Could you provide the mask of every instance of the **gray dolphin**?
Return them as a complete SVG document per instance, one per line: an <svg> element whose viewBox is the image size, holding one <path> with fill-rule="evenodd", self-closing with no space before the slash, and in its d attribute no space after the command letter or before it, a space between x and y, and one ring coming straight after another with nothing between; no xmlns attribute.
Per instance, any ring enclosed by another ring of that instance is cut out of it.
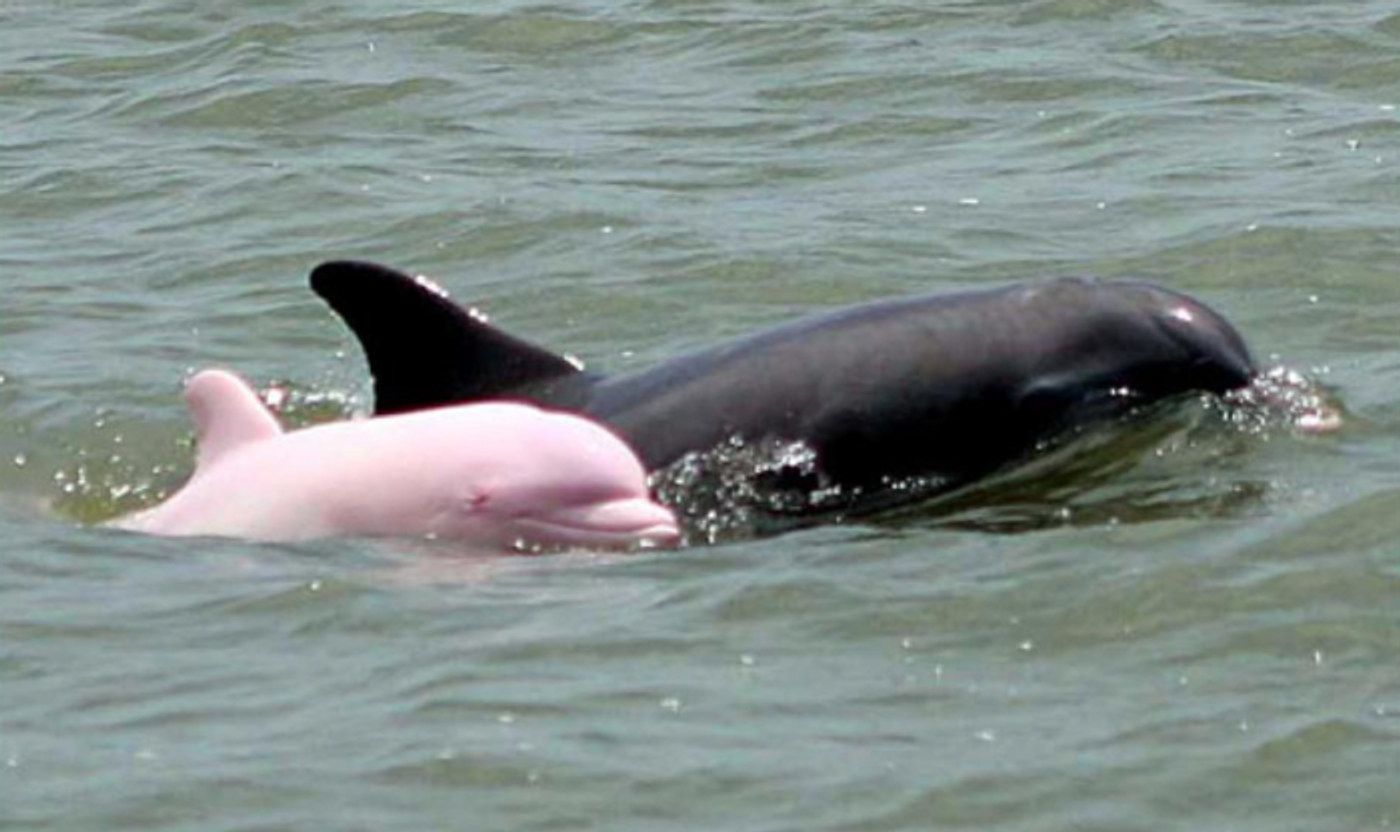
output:
<svg viewBox="0 0 1400 832"><path fill-rule="evenodd" d="M1108 420L1149 404L1191 393L1221 393L1248 385L1257 371L1243 338L1221 315L1186 295L1145 283L1064 278L982 290L881 301L839 309L674 357L642 370L611 376L582 371L574 361L498 330L426 280L364 262L328 262L312 270L311 287L346 321L365 351L374 381L376 414L387 414L480 399L517 399L584 413L610 426L632 445L650 471L664 468L689 453L710 450L731 439L799 441L812 450L822 484L869 496L894 483L918 477L954 486L1028 457L1039 445L1076 427Z"/></svg>

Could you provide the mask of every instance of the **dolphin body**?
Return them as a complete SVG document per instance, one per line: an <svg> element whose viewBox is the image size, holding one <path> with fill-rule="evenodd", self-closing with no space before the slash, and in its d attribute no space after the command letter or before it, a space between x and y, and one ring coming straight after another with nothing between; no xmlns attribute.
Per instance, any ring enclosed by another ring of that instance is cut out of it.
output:
<svg viewBox="0 0 1400 832"><path fill-rule="evenodd" d="M1223 317L1190 297L1145 283L1062 279L959 293L882 301L840 309L681 355L639 371L612 376L584 372L577 363L496 329L427 280L364 262L328 262L312 270L311 287L348 323L368 357L379 415L489 398L525 400L585 414L608 425L630 443L650 470L662 469L691 452L705 452L731 439L799 441L812 450L823 488L838 486L859 501L913 478L952 487L1016 462L1069 429L1110 419L1152 403L1195 392L1221 393L1248 385L1256 371L1243 337Z"/></svg>
<svg viewBox="0 0 1400 832"><path fill-rule="evenodd" d="M244 380L228 372L213 370L199 373L187 384L186 399L197 430L198 462L191 480L164 503L114 522L118 528L160 535L233 537L267 541L292 541L331 536L413 536L503 546L619 547L676 542L679 533L673 513L649 499L644 468L624 443L602 426L579 417L520 404L484 404L438 408L400 416L336 423L286 433Z"/></svg>

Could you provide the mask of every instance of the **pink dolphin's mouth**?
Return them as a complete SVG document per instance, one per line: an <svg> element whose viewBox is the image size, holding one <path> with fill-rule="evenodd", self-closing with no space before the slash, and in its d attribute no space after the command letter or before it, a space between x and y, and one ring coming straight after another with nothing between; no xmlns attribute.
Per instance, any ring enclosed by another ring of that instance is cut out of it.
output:
<svg viewBox="0 0 1400 832"><path fill-rule="evenodd" d="M519 518L517 523L522 533L530 542L549 545L618 547L639 546L671 546L679 542L680 532L674 514L668 509L644 497L632 497L566 508Z"/></svg>

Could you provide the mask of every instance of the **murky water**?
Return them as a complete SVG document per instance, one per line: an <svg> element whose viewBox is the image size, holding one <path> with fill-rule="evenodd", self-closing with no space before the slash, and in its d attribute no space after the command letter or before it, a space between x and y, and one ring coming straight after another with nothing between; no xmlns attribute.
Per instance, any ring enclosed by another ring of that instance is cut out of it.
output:
<svg viewBox="0 0 1400 832"><path fill-rule="evenodd" d="M981 3L482 3L464 11L415 3L149 3L0 4L0 827L7 829L925 829L1369 829L1400 823L1400 189L1400 17L1390 5L1073 0ZM317 261L361 256L428 273L509 329L608 369L630 367L806 312L869 299L1064 274L1144 277L1199 296L1238 323L1266 364L1300 373L1347 409L1345 429L1324 437L1196 401L1090 438L962 495L877 520L664 553L456 559L410 544L338 541L295 547L146 539L88 526L179 482L191 459L180 385L191 369L219 364L291 390L290 420L315 421L368 405L368 379L353 340L304 285Z"/></svg>

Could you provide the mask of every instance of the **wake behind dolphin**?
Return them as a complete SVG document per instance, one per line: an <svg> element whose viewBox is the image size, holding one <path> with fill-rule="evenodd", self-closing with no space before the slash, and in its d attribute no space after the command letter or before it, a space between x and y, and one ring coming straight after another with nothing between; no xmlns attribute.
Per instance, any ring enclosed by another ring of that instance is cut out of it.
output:
<svg viewBox="0 0 1400 832"><path fill-rule="evenodd" d="M389 414L456 402L508 397L581 412L612 426L654 471L731 444L795 446L808 452L804 464L775 472L785 488L810 495L781 509L796 514L898 502L903 486L914 480L946 488L964 484L1028 457L1042 444L1078 427L1119 417L1144 406L1192 393L1221 393L1247 386L1257 370L1242 337L1222 316L1188 296L1145 283L1062 279L977 291L874 302L812 317L682 355L642 370L610 377L584 372L575 362L494 328L427 280L364 262L330 262L313 269L310 286L345 320L364 348L374 380L377 413Z"/></svg>

